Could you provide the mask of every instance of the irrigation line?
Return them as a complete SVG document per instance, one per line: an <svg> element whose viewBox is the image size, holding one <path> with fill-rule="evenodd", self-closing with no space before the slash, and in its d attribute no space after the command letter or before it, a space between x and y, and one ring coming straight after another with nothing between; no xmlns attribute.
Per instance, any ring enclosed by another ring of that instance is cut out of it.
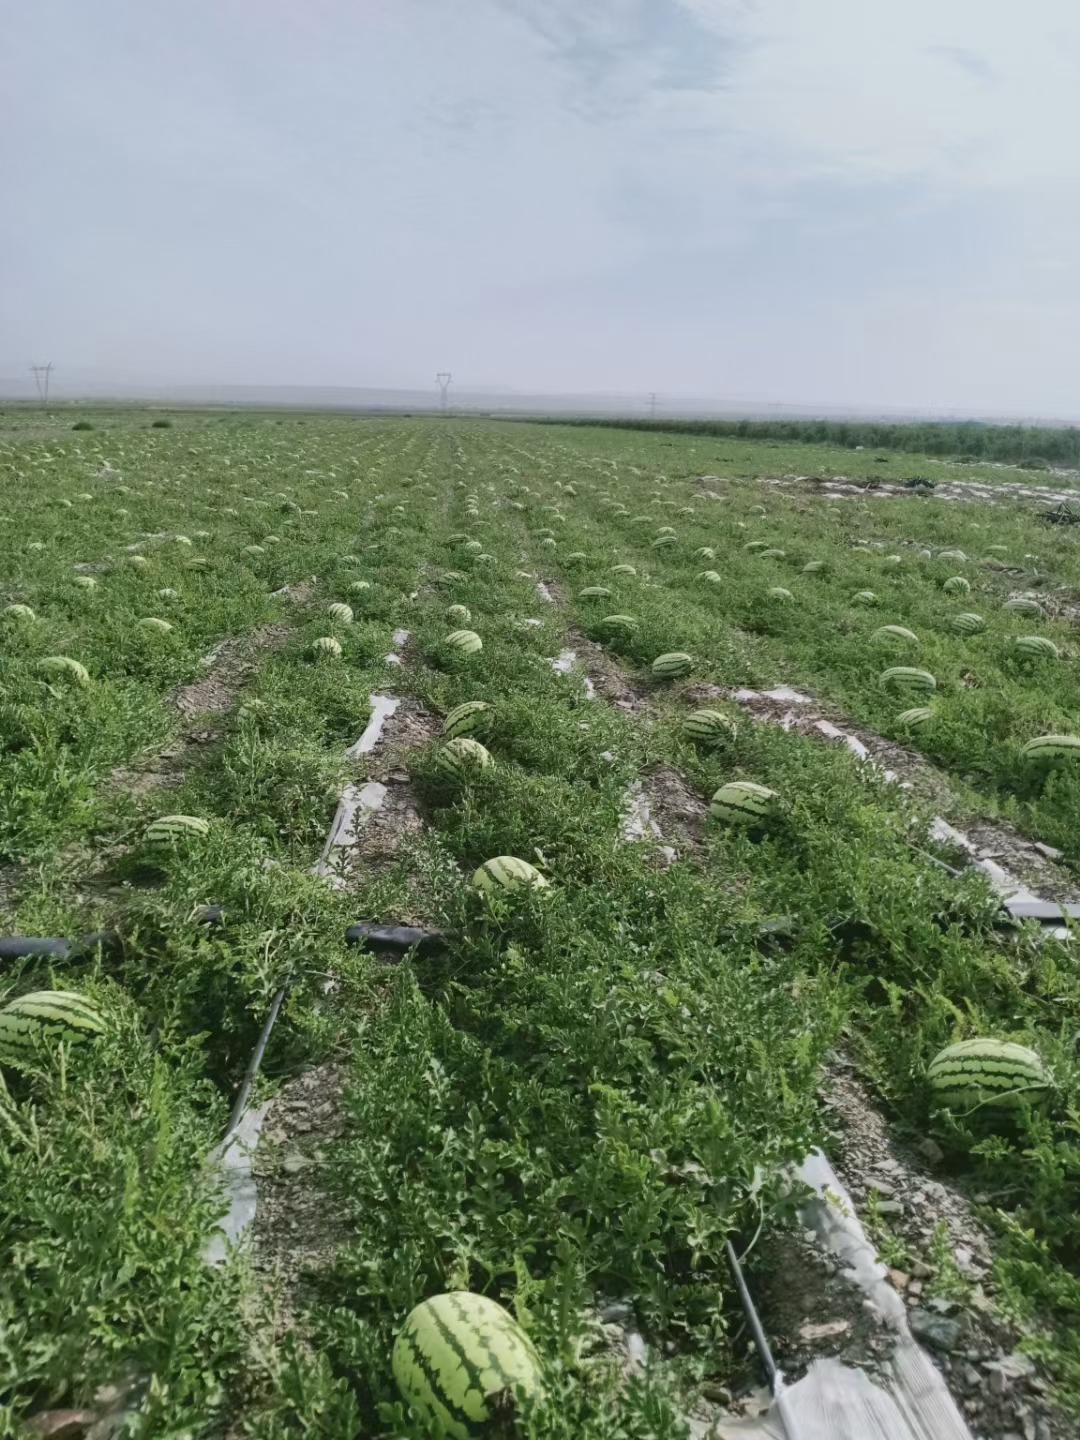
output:
<svg viewBox="0 0 1080 1440"><path fill-rule="evenodd" d="M268 1041L287 991L287 986L283 985L276 993L235 1101L225 1133L225 1140L237 1128L246 1110L252 1087L261 1065Z"/></svg>
<svg viewBox="0 0 1080 1440"><path fill-rule="evenodd" d="M775 1398L783 1388L783 1378L777 1367L757 1311L748 1288L738 1259L730 1239L725 1239L725 1249L742 1305L767 1376L770 1391Z"/></svg>

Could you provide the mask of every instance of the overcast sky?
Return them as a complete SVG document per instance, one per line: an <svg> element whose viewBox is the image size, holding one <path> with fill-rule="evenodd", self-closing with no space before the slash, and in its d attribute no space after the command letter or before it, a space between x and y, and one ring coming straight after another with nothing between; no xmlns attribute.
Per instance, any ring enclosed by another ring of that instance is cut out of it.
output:
<svg viewBox="0 0 1080 1440"><path fill-rule="evenodd" d="M92 374L109 380L428 387L443 368L463 387L629 392L1080 416L1080 5L1070 0L418 0L0 0L0 377L51 358L59 384Z"/></svg>

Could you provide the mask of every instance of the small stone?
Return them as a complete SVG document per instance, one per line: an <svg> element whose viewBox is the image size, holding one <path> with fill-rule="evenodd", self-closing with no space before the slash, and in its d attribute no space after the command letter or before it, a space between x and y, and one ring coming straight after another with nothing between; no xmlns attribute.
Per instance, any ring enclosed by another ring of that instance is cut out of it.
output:
<svg viewBox="0 0 1080 1440"><path fill-rule="evenodd" d="M886 1199L878 1202L877 1209L880 1214L885 1215L894 1215L898 1216L904 1213L905 1207L902 1201Z"/></svg>
<svg viewBox="0 0 1080 1440"><path fill-rule="evenodd" d="M97 1417L93 1412L80 1409L59 1409L41 1412L26 1419L24 1423L27 1429L49 1440L75 1440L83 1435L88 1427L94 1423Z"/></svg>
<svg viewBox="0 0 1080 1440"><path fill-rule="evenodd" d="M1034 848L1044 856L1049 859L1054 860L1059 860L1064 856L1062 851L1050 845L1043 842L1035 842Z"/></svg>
<svg viewBox="0 0 1080 1440"><path fill-rule="evenodd" d="M959 1321L936 1314L922 1308L913 1308L908 1316L912 1332L918 1340L938 1351L948 1352L956 1348L962 1337L963 1327Z"/></svg>
<svg viewBox="0 0 1080 1440"><path fill-rule="evenodd" d="M913 1276L919 1280L925 1280L931 1278L934 1272L932 1267L922 1260L916 1260L911 1267Z"/></svg>
<svg viewBox="0 0 1080 1440"><path fill-rule="evenodd" d="M904 1290L909 1286L910 1278L906 1273L898 1269L889 1269L888 1274L893 1286L900 1291Z"/></svg>
<svg viewBox="0 0 1080 1440"><path fill-rule="evenodd" d="M314 1161L297 1151L292 1151L286 1155L282 1163L283 1170L289 1174L296 1174L313 1165Z"/></svg>
<svg viewBox="0 0 1080 1440"><path fill-rule="evenodd" d="M878 1177L871 1178L871 1186L881 1196L887 1199L895 1196L896 1190L894 1186L888 1182Z"/></svg>
<svg viewBox="0 0 1080 1440"><path fill-rule="evenodd" d="M974 1390L978 1389L982 1383L982 1377L977 1369L972 1364L968 1363L960 1367L957 1373L959 1382L967 1389Z"/></svg>
<svg viewBox="0 0 1080 1440"><path fill-rule="evenodd" d="M844 1334L851 1328L848 1321L839 1319L815 1324L810 1322L804 1323L799 1330L799 1338L805 1342L811 1343L824 1339L831 1338Z"/></svg>
<svg viewBox="0 0 1080 1440"><path fill-rule="evenodd" d="M911 1296L917 1298L921 1296L923 1291L923 1283L918 1280L910 1280L906 1288L906 1293Z"/></svg>
<svg viewBox="0 0 1080 1440"><path fill-rule="evenodd" d="M706 1381L702 1386L701 1392L703 1397L712 1403L721 1405L730 1410L733 1404L733 1398L729 1389L718 1382Z"/></svg>
<svg viewBox="0 0 1080 1440"><path fill-rule="evenodd" d="M939 1165L944 1159L944 1153L940 1146L932 1138L928 1137L921 1141L917 1147L918 1152L932 1165Z"/></svg>

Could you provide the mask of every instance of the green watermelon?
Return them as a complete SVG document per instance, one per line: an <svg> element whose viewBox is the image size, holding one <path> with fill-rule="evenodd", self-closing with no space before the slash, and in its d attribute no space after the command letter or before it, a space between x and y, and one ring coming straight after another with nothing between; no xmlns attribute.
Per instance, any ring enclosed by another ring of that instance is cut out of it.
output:
<svg viewBox="0 0 1080 1440"><path fill-rule="evenodd" d="M806 563L802 568L804 574L813 574L822 572L825 567L825 562L818 560L814 560Z"/></svg>
<svg viewBox="0 0 1080 1440"><path fill-rule="evenodd" d="M943 584L942 588L945 594L965 594L970 592L971 588L969 581L964 576L953 576L946 580Z"/></svg>
<svg viewBox="0 0 1080 1440"><path fill-rule="evenodd" d="M588 559L584 552L570 552L564 556L564 563L575 566L583 563Z"/></svg>
<svg viewBox="0 0 1080 1440"><path fill-rule="evenodd" d="M483 543L475 539L470 539L463 544L463 550L468 553L477 554L483 552Z"/></svg>
<svg viewBox="0 0 1080 1440"><path fill-rule="evenodd" d="M934 676L927 671L904 666L896 666L885 670L879 678L883 687L888 689L907 690L919 693L929 694L936 690L936 681Z"/></svg>
<svg viewBox="0 0 1080 1440"><path fill-rule="evenodd" d="M441 746L436 756L437 769L445 777L459 781L463 781L479 771L492 765L492 756L482 744L466 736L460 736L451 739Z"/></svg>
<svg viewBox="0 0 1080 1440"><path fill-rule="evenodd" d="M661 534L651 542L651 548L658 549L667 549L675 547L678 543L677 538L674 534Z"/></svg>
<svg viewBox="0 0 1080 1440"><path fill-rule="evenodd" d="M692 667L693 661L691 656L684 652L668 652L655 659L651 667L654 678L662 680L667 680L679 678L689 673Z"/></svg>
<svg viewBox="0 0 1080 1440"><path fill-rule="evenodd" d="M904 711L897 715L895 723L908 728L912 728L924 724L933 718L934 712L930 707L916 707Z"/></svg>
<svg viewBox="0 0 1080 1440"><path fill-rule="evenodd" d="M711 547L706 546L700 548L694 552L695 558L711 561L716 559L716 555L715 550Z"/></svg>
<svg viewBox="0 0 1080 1440"><path fill-rule="evenodd" d="M478 700L463 702L450 711L445 718L441 733L446 740L483 732L490 727L494 712L488 703Z"/></svg>
<svg viewBox="0 0 1080 1440"><path fill-rule="evenodd" d="M16 602L5 606L3 613L13 619L31 621L36 618L35 613L32 608L25 604Z"/></svg>
<svg viewBox="0 0 1080 1440"><path fill-rule="evenodd" d="M936 558L939 560L944 560L955 561L961 563L966 563L968 558L964 552L960 550L945 549L939 552Z"/></svg>
<svg viewBox="0 0 1080 1440"><path fill-rule="evenodd" d="M982 616L974 612L962 612L952 617L950 623L952 629L962 634L973 634L978 633L985 629L986 621Z"/></svg>
<svg viewBox="0 0 1080 1440"><path fill-rule="evenodd" d="M347 588L349 594L360 595L365 591L372 588L371 582L362 579L351 582Z"/></svg>
<svg viewBox="0 0 1080 1440"><path fill-rule="evenodd" d="M623 614L617 614L604 617L597 623L597 628L605 632L618 633L627 633L637 629L639 622L634 616Z"/></svg>
<svg viewBox="0 0 1080 1440"><path fill-rule="evenodd" d="M174 627L170 622L156 617L144 617L137 621L138 627L144 631L165 634L171 632Z"/></svg>
<svg viewBox="0 0 1080 1440"><path fill-rule="evenodd" d="M715 792L710 803L710 812L713 817L729 823L742 824L759 824L773 817L777 812L779 798L776 792L755 782L747 781L734 781L726 784Z"/></svg>
<svg viewBox="0 0 1080 1440"><path fill-rule="evenodd" d="M461 655L470 655L482 651L482 639L476 632L465 629L450 632L444 639L444 645L450 650Z"/></svg>
<svg viewBox="0 0 1080 1440"><path fill-rule="evenodd" d="M737 727L729 717L721 712L710 709L701 709L692 712L685 717L682 727L684 735L696 742L709 747L732 742L737 737Z"/></svg>
<svg viewBox="0 0 1080 1440"><path fill-rule="evenodd" d="M1021 754L1025 760L1037 762L1048 762L1080 759L1080 737L1060 734L1048 734L1031 739L1022 747Z"/></svg>
<svg viewBox="0 0 1080 1440"><path fill-rule="evenodd" d="M1041 617L1045 616L1044 608L1038 601L1029 597L1020 596L1010 598L1003 604L1003 608L1018 613L1036 615Z"/></svg>
<svg viewBox="0 0 1080 1440"><path fill-rule="evenodd" d="M869 590L863 590L856 593L852 598L852 603L874 605L878 604L878 598L876 594Z"/></svg>
<svg viewBox="0 0 1080 1440"><path fill-rule="evenodd" d="M590 586L582 589L578 594L578 599L606 599L610 598L612 593L610 589L600 586Z"/></svg>
<svg viewBox="0 0 1080 1440"><path fill-rule="evenodd" d="M0 1064L19 1066L34 1056L42 1047L63 1042L71 1044L85 1043L104 1033L106 1024L101 1012L93 1002L77 992L45 990L27 993L8 1002L0 1011Z"/></svg>
<svg viewBox="0 0 1080 1440"><path fill-rule="evenodd" d="M80 589L89 590L96 588L98 582L94 576L88 575L78 575L73 578L72 583Z"/></svg>
<svg viewBox="0 0 1080 1440"><path fill-rule="evenodd" d="M971 1039L947 1046L931 1061L927 1074L933 1102L955 1112L968 1112L985 1107L996 1110L1018 1108L1026 1103L1037 1103L1047 1098L1052 1087L1051 1079L1039 1055L1025 1045L992 1039Z"/></svg>
<svg viewBox="0 0 1080 1440"><path fill-rule="evenodd" d="M325 659L333 659L340 658L343 652L340 642L336 638L329 636L323 636L316 639L312 644L312 651L316 658Z"/></svg>
<svg viewBox="0 0 1080 1440"><path fill-rule="evenodd" d="M535 867L528 862L512 856L499 856L484 862L474 873L472 879L475 887L485 892L508 891L512 892L528 888L535 889L548 888L549 882Z"/></svg>
<svg viewBox="0 0 1080 1440"><path fill-rule="evenodd" d="M779 586L772 586L767 591L767 598L784 602L791 601L795 598L790 591L783 587Z"/></svg>
<svg viewBox="0 0 1080 1440"><path fill-rule="evenodd" d="M758 552L758 558L786 558L786 551L776 548L766 548Z"/></svg>
<svg viewBox="0 0 1080 1440"><path fill-rule="evenodd" d="M334 602L328 608L327 612L331 619L339 623L347 625L352 623L354 618L354 612L348 604L341 602Z"/></svg>
<svg viewBox="0 0 1080 1440"><path fill-rule="evenodd" d="M706 570L698 574L696 578L711 584L722 583L722 578L720 574L713 570Z"/></svg>
<svg viewBox="0 0 1080 1440"><path fill-rule="evenodd" d="M1047 637L1041 636L1020 636L1014 641L1015 650L1027 657L1043 657L1055 659L1059 658L1059 651L1054 642Z"/></svg>
<svg viewBox="0 0 1080 1440"><path fill-rule="evenodd" d="M90 684L90 676L85 667L79 662L67 656L49 656L41 659L37 662L37 669L41 671L59 676L67 675L83 688Z"/></svg>
<svg viewBox="0 0 1080 1440"><path fill-rule="evenodd" d="M871 640L876 643L909 644L919 646L918 637L910 630L900 625L886 625L879 628L872 633Z"/></svg>
<svg viewBox="0 0 1080 1440"><path fill-rule="evenodd" d="M471 619L471 614L469 610L466 606L459 604L455 604L448 607L445 613L445 618L452 623L463 625L468 623Z"/></svg>
<svg viewBox="0 0 1080 1440"><path fill-rule="evenodd" d="M621 563L613 566L610 573L614 575L618 575L634 577L637 573L636 568L632 565L628 563Z"/></svg>
<svg viewBox="0 0 1080 1440"><path fill-rule="evenodd" d="M187 841L205 838L210 832L210 823L205 818L187 815L168 815L154 820L147 828L144 839L147 843L156 847L170 847Z"/></svg>

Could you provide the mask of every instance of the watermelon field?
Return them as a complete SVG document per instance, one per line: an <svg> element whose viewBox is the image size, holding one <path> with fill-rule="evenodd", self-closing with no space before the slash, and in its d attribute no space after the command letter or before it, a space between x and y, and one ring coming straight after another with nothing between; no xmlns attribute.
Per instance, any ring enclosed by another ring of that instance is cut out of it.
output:
<svg viewBox="0 0 1080 1440"><path fill-rule="evenodd" d="M0 1433L243 1437L493 1435L620 1440L716 1435L763 1381L726 1256L730 1240L763 1297L781 1289L803 1192L793 1173L815 1146L836 1157L844 1144L831 1086L857 1086L868 1113L989 1235L988 1262L977 1275L934 1226L911 1230L909 1196L870 1185L859 1215L900 1290L1031 1364L991 1415L961 1342L938 1360L975 1434L1066 1437L1080 1420L1080 970L1071 923L1009 918L997 867L1042 901L1080 901L1080 553L1068 506L1080 478L873 449L476 419L10 409L0 421L0 934L69 943L0 945ZM220 1142L247 1115L254 1217L234 1244L215 1229L237 1196ZM456 1290L497 1302L508 1316L446 1301L430 1348L413 1307ZM412 927L411 938L358 933L356 925Z"/></svg>

